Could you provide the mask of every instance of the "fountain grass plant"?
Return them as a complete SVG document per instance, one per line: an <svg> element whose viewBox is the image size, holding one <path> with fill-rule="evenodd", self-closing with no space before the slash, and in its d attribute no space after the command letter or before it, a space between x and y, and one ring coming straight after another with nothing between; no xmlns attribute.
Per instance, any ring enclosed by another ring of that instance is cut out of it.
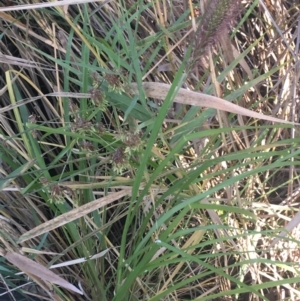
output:
<svg viewBox="0 0 300 301"><path fill-rule="evenodd" d="M16 3L9 1L0 7L1 25L1 39L0 176L0 298L22 300L183 300L299 300L299 246L295 216L298 192L284 201L286 195L297 183L297 167L299 156L299 139L295 125L266 121L263 117L270 116L291 121L297 120L297 72L293 69L297 64L298 41L295 37L296 17L300 7L287 1L282 1L279 15L262 1L213 0L205 4L159 1L89 1L61 6L57 2L30 4L23 0ZM249 117L216 111L213 100L209 109L194 105L184 105L178 101L182 89L203 92L202 97L213 94L248 110ZM167 91L152 99L149 87L158 94L161 83L170 84ZM289 221L294 221L286 228L290 234L278 236ZM262 119L251 118L251 112L261 113ZM9 8L13 4L23 5L22 10Z"/></svg>

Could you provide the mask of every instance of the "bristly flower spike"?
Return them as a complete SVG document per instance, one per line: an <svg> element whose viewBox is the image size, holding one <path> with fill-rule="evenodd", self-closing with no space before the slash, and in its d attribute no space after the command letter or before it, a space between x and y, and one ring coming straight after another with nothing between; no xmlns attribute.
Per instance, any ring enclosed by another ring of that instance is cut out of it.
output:
<svg viewBox="0 0 300 301"><path fill-rule="evenodd" d="M207 50L207 48L213 46L220 38L223 35L228 31L229 27L236 19L242 9L241 0L208 0L206 6L199 25L196 32L194 37L195 41L193 59L196 60L204 54Z"/></svg>

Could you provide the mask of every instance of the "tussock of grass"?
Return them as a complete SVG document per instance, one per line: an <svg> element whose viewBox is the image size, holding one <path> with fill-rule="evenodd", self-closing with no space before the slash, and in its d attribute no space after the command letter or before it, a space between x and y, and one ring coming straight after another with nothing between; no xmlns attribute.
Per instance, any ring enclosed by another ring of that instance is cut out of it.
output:
<svg viewBox="0 0 300 301"><path fill-rule="evenodd" d="M216 96L258 113L298 123L298 62L299 42L298 25L299 5L293 1L243 1L236 11L237 1L223 0L226 12L242 11L233 24L227 14L213 15L214 27L194 27L211 21L201 17L207 6L177 1L115 1L49 7L42 3L38 8L30 9L30 3L8 1L0 7L1 54L0 159L0 298L24 300L299 300L299 277L298 190L299 137L296 127L176 102L176 96L180 88ZM170 88L164 96L150 98L145 86L146 82L170 84ZM13 4L26 5L22 10L1 10ZM46 276L48 269L55 273ZM211 1L212 9L217 1Z"/></svg>

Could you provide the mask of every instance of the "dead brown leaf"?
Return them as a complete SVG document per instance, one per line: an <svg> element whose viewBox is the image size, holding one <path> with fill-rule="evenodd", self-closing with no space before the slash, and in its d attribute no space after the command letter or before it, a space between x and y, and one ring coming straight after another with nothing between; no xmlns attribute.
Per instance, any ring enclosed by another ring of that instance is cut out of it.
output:
<svg viewBox="0 0 300 301"><path fill-rule="evenodd" d="M15 252L6 252L5 257L8 261L21 270L27 274L31 274L36 276L45 281L55 284L82 295L83 294L80 290L70 283L54 273L47 268L36 262L22 255Z"/></svg>
<svg viewBox="0 0 300 301"><path fill-rule="evenodd" d="M104 206L109 204L127 195L131 195L131 190L132 189L128 188L108 195L81 206L70 211L55 218L44 223L25 233L19 238L18 243L23 242L35 237L43 234L64 225L85 215Z"/></svg>
<svg viewBox="0 0 300 301"><path fill-rule="evenodd" d="M255 112L239 106L218 97L213 96L180 88L175 98L174 97L174 102L183 104L203 107L208 108L213 108L219 110L259 119L280 123L296 125L300 125L299 124ZM144 82L143 87L148 98L149 97L164 100L168 93L172 85L162 83L154 82ZM137 83L131 83L132 93L139 93L138 87Z"/></svg>

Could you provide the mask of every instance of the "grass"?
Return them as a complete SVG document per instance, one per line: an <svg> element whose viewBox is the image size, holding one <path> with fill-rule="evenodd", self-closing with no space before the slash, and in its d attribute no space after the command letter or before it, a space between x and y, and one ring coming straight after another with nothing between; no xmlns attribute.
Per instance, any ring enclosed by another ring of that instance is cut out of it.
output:
<svg viewBox="0 0 300 301"><path fill-rule="evenodd" d="M274 7L263 1L244 2L234 26L227 32L228 20L212 30L207 46L202 31L194 33L193 24L201 24L202 6L197 3L128 1L92 2L59 7L42 3L38 8L30 9L30 4L21 0L0 6L1 33L0 182L0 300L219 300L299 300L299 257L297 197L286 199L298 186L299 137L296 124L298 100L297 72L299 43L297 21L300 6L290 1L278 1ZM192 105L185 104L194 94L188 91L202 92L198 97L209 103L209 108L202 102ZM23 10L5 10L8 5L26 5ZM281 119L283 123L266 121L266 116ZM237 114L240 108L248 108L246 116ZM228 101L237 104L237 111L231 111ZM224 110L214 110L221 99ZM160 84L169 85L165 93Z"/></svg>

